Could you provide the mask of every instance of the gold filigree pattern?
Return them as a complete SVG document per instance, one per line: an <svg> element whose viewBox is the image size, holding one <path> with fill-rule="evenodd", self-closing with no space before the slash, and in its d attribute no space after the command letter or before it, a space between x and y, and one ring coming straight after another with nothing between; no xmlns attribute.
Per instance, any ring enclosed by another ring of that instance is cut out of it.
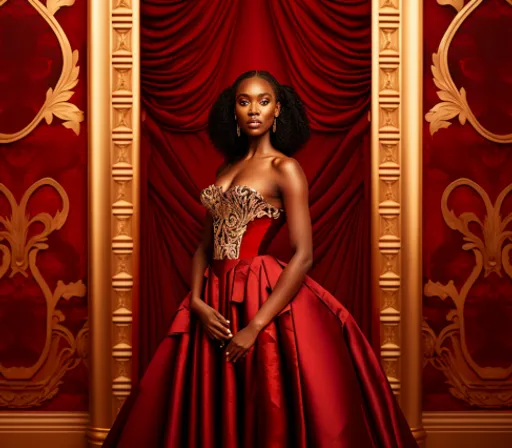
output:
<svg viewBox="0 0 512 448"><path fill-rule="evenodd" d="M430 131L431 135L443 128L449 127L453 118L458 117L460 124L464 125L468 120L480 135L489 140L498 143L512 143L512 133L504 135L496 134L486 129L478 120L473 113L467 101L467 96L464 88L458 89L451 76L448 63L448 54L451 43L456 33L462 24L484 0L472 0L463 7L463 1L451 0L437 1L443 4L449 4L459 11L448 27L439 45L438 52L433 54L433 63L431 67L435 85L439 90L437 94L442 102L435 105L425 116L426 121L430 123ZM512 0L506 0L511 5Z"/></svg>
<svg viewBox="0 0 512 448"><path fill-rule="evenodd" d="M0 193L5 196L11 207L11 217L0 216L0 225L4 228L0 233L0 244L0 251L3 255L0 267L0 279L9 273L9 279L19 274L25 277L32 276L42 292L46 305L46 327L45 344L36 362L31 367L21 366L6 367L0 362L0 406L15 408L21 408L37 406L56 395L62 379L66 372L76 367L82 359L87 366L87 341L89 329L86 322L75 338L71 332L62 323L65 319L64 314L56 308L60 299L68 300L73 297L85 297L86 289L82 281L66 284L59 280L53 292L37 266L38 252L50 248L46 242L51 233L63 227L69 212L69 202L67 194L60 184L51 178L44 178L35 183L27 190L18 205L13 195L5 185L0 184ZM31 218L26 208L29 200L35 192L43 186L51 187L59 194L63 207L52 216L47 213L40 213ZM28 238L30 228L42 226L42 230Z"/></svg>
<svg viewBox="0 0 512 448"><path fill-rule="evenodd" d="M75 94L72 90L78 83L79 66L77 66L79 55L77 50L72 50L69 40L55 17L55 15L62 6L72 6L76 0L47 0L46 7L38 0L27 0L49 25L56 36L61 47L63 58L63 65L60 77L55 87L48 89L45 101L41 109L31 122L24 128L16 133L8 134L0 133L0 143L10 143L22 139L31 133L43 119L50 125L54 116L64 121L63 126L73 130L77 136L80 132L80 124L84 118L83 112L79 110L77 106L67 101ZM10 0L0 1L0 7Z"/></svg>
<svg viewBox="0 0 512 448"><path fill-rule="evenodd" d="M282 209L277 208L265 201L262 195L251 187L238 185L233 186L224 193L221 186L212 184L201 192L201 202L211 213L213 217L214 235L214 259L238 259L239 257L242 238L247 228L248 223L255 219L266 216L277 219L281 213Z"/></svg>
<svg viewBox="0 0 512 448"><path fill-rule="evenodd" d="M450 323L437 335L425 321L423 325L424 352L425 364L430 363L445 374L452 395L470 404L486 408L512 406L512 365L505 367L482 367L473 360L467 346L464 308L470 290L483 272L485 278L492 274L502 276L503 271L512 279L512 267L510 261L510 252L512 248L512 230L506 230L512 220L512 213L502 219L500 212L503 202L512 190L512 184L504 189L493 204L484 189L471 180L463 178L451 183L444 192L442 198L442 211L445 221L451 229L459 231L464 237L465 244L461 248L467 251L472 251L475 258L475 264L472 271L459 291L452 280L445 285L429 280L424 289L426 297L439 297L443 300L450 298L456 307L447 313L446 318ZM458 216L448 206L448 200L452 192L460 186L466 186L477 192L485 204L486 214L483 222L473 213L466 212ZM483 240L470 229L476 225L482 230Z"/></svg>

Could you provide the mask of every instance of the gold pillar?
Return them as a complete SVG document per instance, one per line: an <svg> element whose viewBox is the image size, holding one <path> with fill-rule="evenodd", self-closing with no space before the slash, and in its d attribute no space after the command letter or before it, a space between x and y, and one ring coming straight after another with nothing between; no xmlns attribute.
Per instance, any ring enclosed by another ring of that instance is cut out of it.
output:
<svg viewBox="0 0 512 448"><path fill-rule="evenodd" d="M380 308L381 338L381 354L382 364L391 387L400 400L401 405L416 438L421 444L425 436L421 421L421 317L422 313L421 214L421 165L422 25L422 1L372 0L372 253L372 293Z"/></svg>
<svg viewBox="0 0 512 448"><path fill-rule="evenodd" d="M112 411L115 416L130 393L132 380L132 342L133 338L132 313L132 306L138 293L139 253L139 150L140 116L139 73L140 69L139 46L140 31L139 22L139 0L113 0L112 21L112 57L110 62L112 75L112 108L111 151L112 169L111 173L112 211L112 229L110 230L112 250L112 286L113 292L111 325L112 337L112 386L113 394L111 402Z"/></svg>
<svg viewBox="0 0 512 448"><path fill-rule="evenodd" d="M402 324L403 335L402 340L403 352L402 373L404 392L401 405L417 440L423 442L426 436L422 422L422 363L423 359L422 340L422 203L422 126L423 112L422 108L423 56L423 0L404 2L402 7L403 21L402 43L403 47L402 80L403 92L402 125L403 145L402 158L404 187L401 195L403 205L402 222L403 230L402 269L403 275L401 297L403 319Z"/></svg>
<svg viewBox="0 0 512 448"><path fill-rule="evenodd" d="M88 433L89 446L101 446L115 417L131 390L132 374L132 304L138 292L139 250L139 137L140 133L139 84L139 0L89 0L88 33L89 63L89 115L87 120L89 124L89 269L91 338L90 427Z"/></svg>
<svg viewBox="0 0 512 448"><path fill-rule="evenodd" d="M110 2L103 0L89 0L88 7L88 90L89 94L87 123L89 131L89 224L89 271L88 276L89 292L90 350L90 379L89 400L90 422L87 434L89 446L101 446L112 423L112 382L111 366L112 360L111 345L111 240L110 235L111 207L111 150L110 126L111 120L110 43L111 39L110 12Z"/></svg>
<svg viewBox="0 0 512 448"><path fill-rule="evenodd" d="M400 302L399 298L401 279L400 257L401 241L400 215L401 209L400 184L400 146L400 80L399 76L400 60L399 42L400 30L400 12L397 0L373 0L372 5L372 110L371 114L372 130L372 159L371 163L372 177L372 295L380 306L381 340L381 354L382 364L389 382L395 394L399 395L401 390L400 373Z"/></svg>

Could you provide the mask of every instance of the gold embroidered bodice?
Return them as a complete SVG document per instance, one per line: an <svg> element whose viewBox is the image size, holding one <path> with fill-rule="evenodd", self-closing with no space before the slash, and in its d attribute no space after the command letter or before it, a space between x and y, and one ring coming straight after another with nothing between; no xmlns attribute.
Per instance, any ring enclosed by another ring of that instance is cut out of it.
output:
<svg viewBox="0 0 512 448"><path fill-rule="evenodd" d="M250 222L257 218L267 217L277 219L284 210L269 204L258 191L250 187L241 185L234 185L224 192L221 186L213 184L202 190L200 198L202 203L210 212L213 218L214 234L214 249L213 258L218 260L225 259L238 259L243 236Z"/></svg>

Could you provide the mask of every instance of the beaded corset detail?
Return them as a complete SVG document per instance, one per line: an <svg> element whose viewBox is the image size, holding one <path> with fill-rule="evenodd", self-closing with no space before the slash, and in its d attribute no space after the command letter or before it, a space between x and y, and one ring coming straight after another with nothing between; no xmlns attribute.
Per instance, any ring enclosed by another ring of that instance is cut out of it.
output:
<svg viewBox="0 0 512 448"><path fill-rule="evenodd" d="M240 254L240 248L243 236L247 229L247 224L257 218L266 217L277 219L284 210L269 204L258 191L248 186L234 185L224 193L221 186L213 184L201 191L200 199L202 203L210 212L213 218L214 236L214 249L213 258L218 260L225 259L238 259Z"/></svg>

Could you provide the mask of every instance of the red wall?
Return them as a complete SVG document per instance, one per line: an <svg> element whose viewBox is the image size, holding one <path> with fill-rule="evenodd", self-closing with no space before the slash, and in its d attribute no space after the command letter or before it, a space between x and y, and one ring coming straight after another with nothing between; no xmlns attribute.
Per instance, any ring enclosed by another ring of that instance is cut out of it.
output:
<svg viewBox="0 0 512 448"><path fill-rule="evenodd" d="M46 300L39 284L46 283L53 293L59 280L66 284L82 281L86 284L87 262L87 121L81 122L79 135L62 125L64 121L54 116L51 125L42 122L27 137L9 144L0 144L0 181L19 203L27 189L37 181L46 177L52 178L62 186L69 198L69 215L61 229L55 229L45 242L49 248L38 251L36 263L44 281L38 283L31 268L12 276L11 266L0 279L0 363L5 367L30 367L37 361L46 342ZM40 110L45 100L48 89L56 85L63 66L62 52L57 38L49 25L28 1L21 0L8 0L0 9L0 133L13 133L24 128ZM87 97L86 86L87 0L77 0L73 6L60 8L55 15L71 44L71 48L79 53L78 65L79 69L78 84L71 89L75 93L68 101L85 112ZM87 410L87 370L82 361L77 366L66 373L53 398L40 400L42 405L28 408L44 410ZM70 331L73 340L87 320L87 296L83 297L60 298L56 307L64 319L60 324ZM56 189L46 186L34 193L28 203L26 212L30 218L40 213L48 213L53 217L63 206ZM10 225L2 220L13 220L11 207L4 195L0 194L0 233ZM4 400L13 384L0 373L0 403L7 404ZM29 227L28 238L15 237L25 245L29 238L41 232L43 225L35 222ZM47 366L40 369L32 379L32 383L48 377L52 369ZM3 244L12 252L12 243L0 236L0 250ZM56 350L62 350L66 345L62 339ZM7 256L4 252L1 264L5 262ZM34 251L34 246L27 245L28 250Z"/></svg>
<svg viewBox="0 0 512 448"><path fill-rule="evenodd" d="M453 124L431 136L428 121L424 121L424 178L423 191L424 239L423 243L424 285L431 281L444 285L451 281L459 292L477 265L473 250L463 250L463 245L471 243L460 230L450 228L443 217L441 209L442 194L450 183L462 178L467 178L479 185L489 197L489 204L493 206L500 193L512 183L512 145L496 143L480 135L468 121L462 126L457 117L449 120ZM482 379L476 371L483 367L506 368L512 365L512 277L502 268L511 257L502 250L511 240L493 242L493 238L504 236L502 229L489 227L493 223L501 223L512 211L512 195L507 196L499 212L501 217L492 218L493 208L486 208L484 199L474 190L466 186L454 190L448 200L448 205L458 218L464 213L472 213L483 223L487 219L487 229L475 223L468 225L480 252L495 258L484 260L488 266L497 268L486 275L485 266L469 289L461 316L465 329L465 340L469 355L478 366L464 374L482 386L480 394L495 394L494 399L503 403L500 407L511 406L512 378L506 375L500 381L507 396L498 397L490 381ZM512 7L504 0L489 0L482 3L461 25L456 33L448 53L450 73L458 89L465 88L469 106L482 125L492 132L503 134L512 133L512 54L510 50L512 42ZM437 52L440 41L457 12L452 6L440 6L436 0L424 0L424 115L440 101L431 70L433 52ZM461 410L491 407L488 397L473 395L472 399L458 395L461 388L449 383L443 371L428 363L424 371L424 410ZM437 337L450 323L447 319L448 312L455 309L454 301L448 297L443 300L434 294L425 294L423 312L426 321ZM457 362L455 372L464 372L463 363ZM446 347L453 352L454 344L448 341ZM427 337L427 347L433 341Z"/></svg>

